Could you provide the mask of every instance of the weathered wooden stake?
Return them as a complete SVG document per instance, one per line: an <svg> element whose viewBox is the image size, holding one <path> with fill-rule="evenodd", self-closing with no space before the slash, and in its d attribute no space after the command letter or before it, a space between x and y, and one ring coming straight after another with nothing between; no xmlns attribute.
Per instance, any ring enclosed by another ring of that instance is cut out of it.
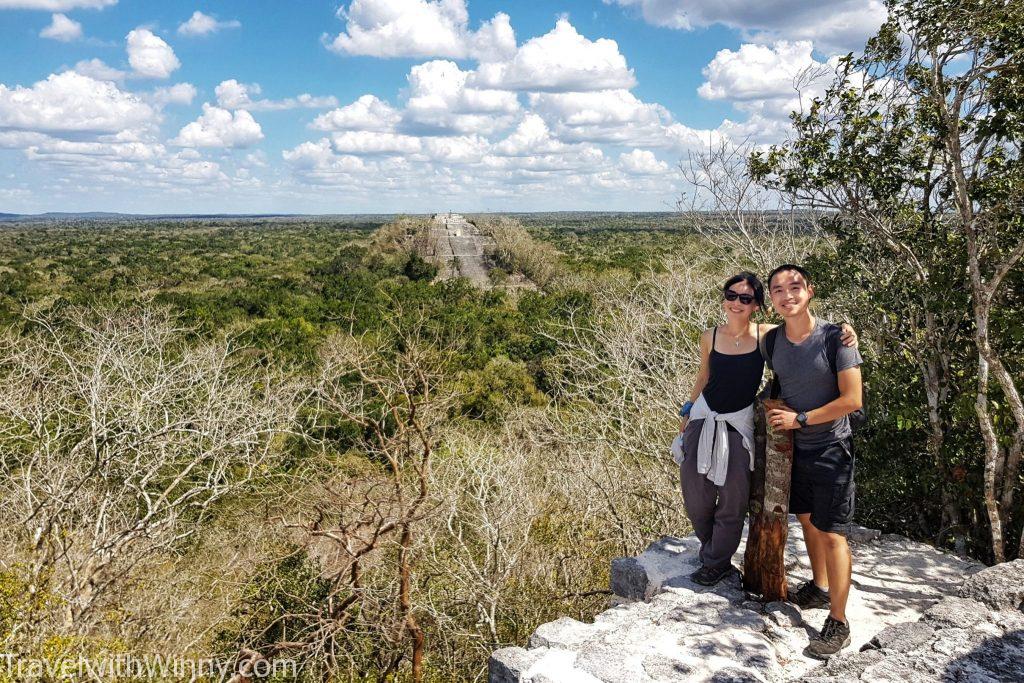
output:
<svg viewBox="0 0 1024 683"><path fill-rule="evenodd" d="M787 596L787 586L784 557L788 530L788 509L793 451L793 438L791 430L770 432L767 428L766 411L787 406L780 400L766 399L757 401L755 407L755 464L752 476L749 503L749 530L743 564L743 584L746 591L760 596L765 602L782 600Z"/></svg>

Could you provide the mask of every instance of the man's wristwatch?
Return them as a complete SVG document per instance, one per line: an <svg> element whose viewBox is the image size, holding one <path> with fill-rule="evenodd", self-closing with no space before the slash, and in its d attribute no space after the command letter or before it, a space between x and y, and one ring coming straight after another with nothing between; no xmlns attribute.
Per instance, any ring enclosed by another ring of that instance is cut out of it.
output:
<svg viewBox="0 0 1024 683"><path fill-rule="evenodd" d="M808 418L805 412L801 412L796 415L796 420L799 424L801 428L807 427L807 420Z"/></svg>

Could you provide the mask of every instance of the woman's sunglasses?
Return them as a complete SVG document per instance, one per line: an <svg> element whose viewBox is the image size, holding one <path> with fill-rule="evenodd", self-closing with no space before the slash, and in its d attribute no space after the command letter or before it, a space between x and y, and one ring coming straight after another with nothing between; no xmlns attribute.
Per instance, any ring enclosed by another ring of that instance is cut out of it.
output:
<svg viewBox="0 0 1024 683"><path fill-rule="evenodd" d="M724 293L725 300L732 301L739 299L741 304L748 305L754 302L754 296L747 294L741 294L727 289Z"/></svg>

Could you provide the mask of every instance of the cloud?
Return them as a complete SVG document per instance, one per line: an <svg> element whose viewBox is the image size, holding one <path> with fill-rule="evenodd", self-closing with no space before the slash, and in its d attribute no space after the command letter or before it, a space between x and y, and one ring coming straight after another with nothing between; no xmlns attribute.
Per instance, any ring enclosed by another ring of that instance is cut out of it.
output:
<svg viewBox="0 0 1024 683"><path fill-rule="evenodd" d="M401 119L401 114L389 104L372 95L367 94L360 97L353 103L320 115L308 126L314 130L329 131L358 130L384 132L393 131L395 126Z"/></svg>
<svg viewBox="0 0 1024 683"><path fill-rule="evenodd" d="M503 59L515 52L516 44L515 36L507 14L498 13L474 32L469 29L466 0L352 0L348 7L339 8L338 17L346 21L346 29L327 44L331 50L344 54L383 57L428 57L471 58L483 61L493 61Z"/></svg>
<svg viewBox="0 0 1024 683"><path fill-rule="evenodd" d="M188 124L181 129L177 137L171 140L171 144L186 147L218 147L239 148L251 146L264 138L261 127L248 111L241 110L233 112L204 102L203 112L197 120Z"/></svg>
<svg viewBox="0 0 1024 683"><path fill-rule="evenodd" d="M554 29L545 35L533 38L520 47L509 61L480 64L471 83L477 87L512 90L558 92L603 90L617 88L631 88L636 83L633 71L627 67L626 61L614 40L602 38L592 41L581 35L566 18L558 19Z"/></svg>
<svg viewBox="0 0 1024 683"><path fill-rule="evenodd" d="M634 175L660 175L668 172L669 168L668 164L657 159L653 153L648 150L634 149L628 153L622 153L619 157L619 163L623 170L628 173Z"/></svg>
<svg viewBox="0 0 1024 683"><path fill-rule="evenodd" d="M386 132L362 131L345 131L331 135L331 140L334 150L343 154L365 155L398 154L407 154L419 152L421 148L421 141L419 137Z"/></svg>
<svg viewBox="0 0 1024 683"><path fill-rule="evenodd" d="M251 96L261 94L261 87L257 83L249 84L241 83L234 79L230 79L221 82L215 89L219 107L230 109L244 109L250 111L261 111L284 110L299 108L311 108L316 109L337 106L338 102L334 96L319 97L304 93L296 97L279 100L253 100Z"/></svg>
<svg viewBox="0 0 1024 683"><path fill-rule="evenodd" d="M158 120L157 112L136 95L122 91L112 82L98 80L74 71L67 71L60 74L52 74L45 80L35 83L31 88L17 87L12 89L0 83L0 128L45 132L54 134L77 132L107 133L148 127Z"/></svg>
<svg viewBox="0 0 1024 683"><path fill-rule="evenodd" d="M0 9L17 9L40 10L52 12L63 12L75 9L99 9L116 4L118 0L0 0Z"/></svg>
<svg viewBox="0 0 1024 683"><path fill-rule="evenodd" d="M559 138L569 141L589 141L615 143L642 144L664 146L669 145L663 128L672 122L671 114L661 105L643 102L627 90L617 89L592 92L548 93L532 93L529 98L532 110L542 116L554 129Z"/></svg>
<svg viewBox="0 0 1024 683"><path fill-rule="evenodd" d="M520 111L520 105L516 94L508 91L489 89L479 89L466 86L472 72L462 71L453 61L436 60L413 66L407 78L409 85L409 95L404 114L405 128L427 132L488 133L500 128L508 127L513 121L512 116Z"/></svg>
<svg viewBox="0 0 1024 683"><path fill-rule="evenodd" d="M181 64L171 47L163 40L146 28L138 28L129 32L126 37L129 63L136 74L141 77L161 79L168 78Z"/></svg>
<svg viewBox="0 0 1024 683"><path fill-rule="evenodd" d="M40 37L52 39L62 42L70 42L81 38L83 34L81 24L69 18L65 15L61 13L56 13L52 15L51 23L40 31Z"/></svg>
<svg viewBox="0 0 1024 683"><path fill-rule="evenodd" d="M740 110L778 118L788 118L789 112L806 109L814 97L822 94L826 85L834 78L836 63L835 58L828 63L817 62L812 56L812 45L810 41L787 42L779 41L769 46L744 43L737 51L727 49L719 51L703 71L706 80L697 91L705 99L730 101Z"/></svg>
<svg viewBox="0 0 1024 683"><path fill-rule="evenodd" d="M627 90L618 89L592 92L548 93L530 93L529 100L532 111L543 117L557 139L567 142L585 142L673 149L681 151L706 145L709 138L715 135L714 131L693 129L674 121L670 112L661 104L644 102Z"/></svg>
<svg viewBox="0 0 1024 683"><path fill-rule="evenodd" d="M832 54L862 49L867 38L872 35L887 17L884 0L766 0L751 2L747 0L604 0L605 3L638 8L644 19L653 25L685 30L692 30L717 24L740 30L746 39L758 42L768 42L781 39L792 40L812 40L817 48Z"/></svg>
<svg viewBox="0 0 1024 683"><path fill-rule="evenodd" d="M196 10L187 21L179 25L177 31L180 35L189 36L203 36L215 33L223 29L240 27L241 23L237 20L219 21L213 17Z"/></svg>
<svg viewBox="0 0 1024 683"><path fill-rule="evenodd" d="M152 94L149 99L159 106L163 106L168 104L183 105L190 105L197 94L197 90L194 85L187 83L179 83L172 86L157 88Z"/></svg>
<svg viewBox="0 0 1024 683"><path fill-rule="evenodd" d="M350 172L364 169L364 161L358 157L349 155L341 157L335 155L330 142L327 138L322 138L316 142L305 142L290 150L286 150L281 154L284 159L298 169L318 169L322 171Z"/></svg>
<svg viewBox="0 0 1024 683"><path fill-rule="evenodd" d="M565 149L565 144L554 138L544 120L536 114L528 113L523 118L515 130L505 139L495 145L494 152L499 155L519 157L560 152Z"/></svg>
<svg viewBox="0 0 1024 683"><path fill-rule="evenodd" d="M739 101L770 98L789 97L794 94L794 79L804 70L821 65L811 57L812 45L810 41L789 42L780 41L771 46L743 44L737 52L727 49L720 50L702 72L707 81L698 88L698 93L706 99Z"/></svg>
<svg viewBox="0 0 1024 683"><path fill-rule="evenodd" d="M94 58L90 60L83 60L78 62L74 65L73 70L78 73L98 80L119 82L123 81L126 75L124 71L111 67L98 58Z"/></svg>

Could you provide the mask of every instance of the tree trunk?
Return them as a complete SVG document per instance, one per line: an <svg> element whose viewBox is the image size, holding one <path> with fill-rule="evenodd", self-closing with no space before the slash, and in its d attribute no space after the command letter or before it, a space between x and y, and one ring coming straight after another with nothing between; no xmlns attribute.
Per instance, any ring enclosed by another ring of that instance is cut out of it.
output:
<svg viewBox="0 0 1024 683"><path fill-rule="evenodd" d="M743 564L744 590L760 596L763 601L783 600L788 592L784 558L788 529L788 508L793 452L793 436L791 431L769 432L767 428L766 410L786 407L782 401L767 399L757 402L755 409L755 468L752 474L749 508L749 530Z"/></svg>

